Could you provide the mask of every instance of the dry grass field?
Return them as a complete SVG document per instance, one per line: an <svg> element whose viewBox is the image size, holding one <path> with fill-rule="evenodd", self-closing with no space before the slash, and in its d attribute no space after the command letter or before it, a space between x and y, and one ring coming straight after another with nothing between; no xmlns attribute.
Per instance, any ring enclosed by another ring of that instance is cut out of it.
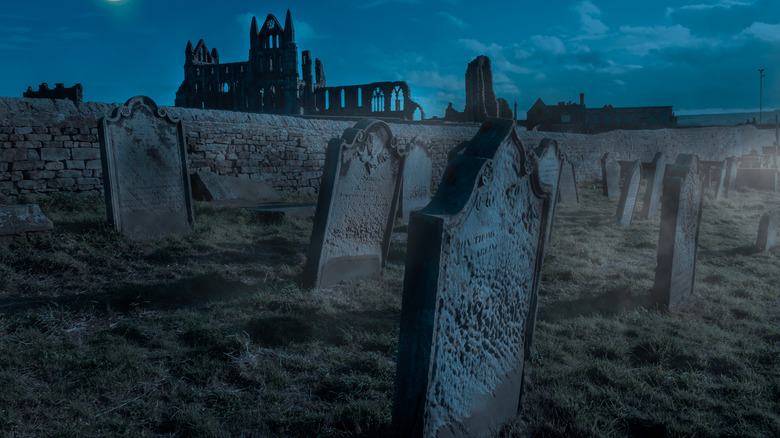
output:
<svg viewBox="0 0 780 438"><path fill-rule="evenodd" d="M311 292L298 285L311 230L311 220L267 218L249 211L196 203L196 235L151 242L130 242L106 226L103 199L60 195L19 200L37 202L56 226L53 235L0 251L0 434L15 436L253 436L334 437L387 435L390 422L405 253L405 234L396 235L384 276ZM603 198L595 184L580 185L581 204L559 206L544 269L534 349L526 369L526 386L522 412L495 434L506 437L545 436L780 436L780 249L760 254L752 250L760 215L780 205L775 193L743 192L726 201L705 199L695 294L669 313L649 307L660 219L639 220L626 230L613 224L617 200Z"/></svg>

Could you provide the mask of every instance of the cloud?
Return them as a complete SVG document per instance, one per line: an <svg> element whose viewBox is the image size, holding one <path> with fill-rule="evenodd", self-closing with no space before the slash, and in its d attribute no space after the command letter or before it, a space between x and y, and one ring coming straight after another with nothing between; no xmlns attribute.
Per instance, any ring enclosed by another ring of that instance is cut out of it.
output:
<svg viewBox="0 0 780 438"><path fill-rule="evenodd" d="M448 21L456 27L460 29L464 29L468 27L468 25L462 20L446 12L441 11L436 14L442 17Z"/></svg>
<svg viewBox="0 0 780 438"><path fill-rule="evenodd" d="M673 26L621 26L619 29L622 36L622 45L629 53L641 56L645 55L651 51L677 47L699 47L707 44L711 41L703 38L695 37L688 28L678 24Z"/></svg>
<svg viewBox="0 0 780 438"><path fill-rule="evenodd" d="M406 81L411 85L416 85L448 91L462 91L465 86L462 80L452 74L443 76L437 71L412 71L406 74Z"/></svg>
<svg viewBox="0 0 780 438"><path fill-rule="evenodd" d="M311 25L306 22L295 20L293 20L293 24L295 29L295 36L296 40L309 40L327 38L328 36L319 33L315 31Z"/></svg>
<svg viewBox="0 0 780 438"><path fill-rule="evenodd" d="M411 4L418 3L418 0L376 0L369 3L363 3L358 7L361 9L367 9L371 8L385 4L396 3L407 3Z"/></svg>
<svg viewBox="0 0 780 438"><path fill-rule="evenodd" d="M531 40L535 46L544 51L557 55L559 55L567 53L567 50L563 42L560 38L553 36L547 36L535 35L531 37Z"/></svg>
<svg viewBox="0 0 780 438"><path fill-rule="evenodd" d="M742 31L740 35L753 37L764 41L773 42L780 42L780 24L769 24L761 22L754 22L747 28Z"/></svg>
<svg viewBox="0 0 780 438"><path fill-rule="evenodd" d="M530 74L534 72L530 69L513 64L507 59L505 53L511 50L495 43L487 45L476 40L470 39L461 39L457 42L462 46L470 50L477 55L486 55L490 58L492 69L495 71L500 71L523 74ZM517 51L515 46L513 54L517 55Z"/></svg>
<svg viewBox="0 0 780 438"><path fill-rule="evenodd" d="M599 18L602 14L601 10L589 0L586 0L573 7L574 11L579 14L581 25L581 29L589 36L597 36L602 35L609 29Z"/></svg>
<svg viewBox="0 0 780 438"><path fill-rule="evenodd" d="M749 6L755 3L754 2L750 2L734 0L722 0L718 2L713 4L699 4L689 5L683 6L678 9L683 10L698 10L721 9L730 9L736 6Z"/></svg>

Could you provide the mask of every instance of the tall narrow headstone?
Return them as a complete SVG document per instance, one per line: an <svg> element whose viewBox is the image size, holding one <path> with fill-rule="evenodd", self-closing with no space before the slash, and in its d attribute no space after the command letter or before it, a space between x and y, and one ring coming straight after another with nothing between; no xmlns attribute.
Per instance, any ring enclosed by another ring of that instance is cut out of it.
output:
<svg viewBox="0 0 780 438"><path fill-rule="evenodd" d="M674 164L668 167L664 178L661 215L661 224L657 256L657 264L653 292L653 302L667 309L691 294L694 286L699 231L702 207L702 186L699 173L698 156L688 154L680 154Z"/></svg>
<svg viewBox="0 0 780 438"><path fill-rule="evenodd" d="M775 210L766 213L761 217L759 225L756 246L759 251L764 252L769 251L775 244L777 236L778 223L780 220L780 211Z"/></svg>
<svg viewBox="0 0 780 438"><path fill-rule="evenodd" d="M734 191L736 187L736 182L738 170L738 160L734 157L728 157L725 164L726 170L723 193L723 198L728 198L733 195Z"/></svg>
<svg viewBox="0 0 780 438"><path fill-rule="evenodd" d="M558 194L559 194L559 203L564 204L577 204L579 201L575 168L571 160L562 155L564 158L564 162L562 166L561 175Z"/></svg>
<svg viewBox="0 0 780 438"><path fill-rule="evenodd" d="M408 218L410 211L422 208L430 202L431 198L432 168L432 161L428 146L425 141L418 137L414 137L410 142L408 148L408 154L405 160L403 176L400 215L404 218Z"/></svg>
<svg viewBox="0 0 780 438"><path fill-rule="evenodd" d="M619 180L620 176L620 164L611 153L606 153L601 159L602 172L603 194L608 197L614 197L619 196L620 190Z"/></svg>
<svg viewBox="0 0 780 438"><path fill-rule="evenodd" d="M546 240L545 229L553 197L539 178L536 155L521 143L511 120L488 119L464 151L449 162L437 192L430 204L422 210L411 213L410 219L393 413L393 428L398 437L449 437L486 436L507 419L516 416L522 386L526 344L535 316L531 303L538 290Z"/></svg>
<svg viewBox="0 0 780 438"><path fill-rule="evenodd" d="M101 118L98 126L105 194L108 217L116 230L133 239L153 239L172 234L185 236L193 233L194 219L186 149L181 121L169 114L165 108L157 106L152 99L144 96L136 96L114 109L111 115Z"/></svg>
<svg viewBox="0 0 780 438"><path fill-rule="evenodd" d="M541 140L539 146L535 148L534 152L538 158L538 171L541 182L550 187L545 191L549 191L552 195L552 204L546 227L546 233L548 241L551 237L557 203L558 199L562 166L563 160L556 140L546 138Z"/></svg>
<svg viewBox="0 0 780 438"><path fill-rule="evenodd" d="M308 287L326 287L344 280L374 276L380 273L384 267L397 208L406 149L399 147L387 124L381 121L364 119L351 128L346 129L341 138L334 138L328 144L325 163L304 276Z"/></svg>
<svg viewBox="0 0 780 438"><path fill-rule="evenodd" d="M631 223L635 207L641 180L641 162L638 160L634 160L626 174L617 209L615 223L624 227L628 227Z"/></svg>
<svg viewBox="0 0 780 438"><path fill-rule="evenodd" d="M715 184L714 195L714 199L718 200L725 196L724 194L724 190L726 186L725 182L727 175L727 170L728 166L725 160L719 168L718 175L719 175L717 183Z"/></svg>
<svg viewBox="0 0 780 438"><path fill-rule="evenodd" d="M640 217L646 219L653 218L657 213L659 207L664 173L666 165L666 160L663 153L659 152L655 154L651 164L651 172L647 178L647 183L642 210Z"/></svg>

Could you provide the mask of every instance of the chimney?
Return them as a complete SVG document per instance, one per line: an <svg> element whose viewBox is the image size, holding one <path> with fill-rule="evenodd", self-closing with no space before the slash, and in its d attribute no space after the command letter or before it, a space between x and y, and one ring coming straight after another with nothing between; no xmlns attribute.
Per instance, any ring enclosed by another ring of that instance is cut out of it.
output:
<svg viewBox="0 0 780 438"><path fill-rule="evenodd" d="M583 106L584 106L584 93L580 93L580 105Z"/></svg>

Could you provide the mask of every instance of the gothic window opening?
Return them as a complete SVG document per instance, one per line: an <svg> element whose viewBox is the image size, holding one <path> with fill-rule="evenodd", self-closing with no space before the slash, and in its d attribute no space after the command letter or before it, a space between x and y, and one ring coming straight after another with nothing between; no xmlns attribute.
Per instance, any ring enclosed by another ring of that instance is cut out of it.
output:
<svg viewBox="0 0 780 438"><path fill-rule="evenodd" d="M275 108L276 106L276 96L275 87L271 85L269 92L269 107L271 108Z"/></svg>
<svg viewBox="0 0 780 438"><path fill-rule="evenodd" d="M362 88L358 88L358 92L357 105L358 107L362 107Z"/></svg>
<svg viewBox="0 0 780 438"><path fill-rule="evenodd" d="M226 93L229 92L229 87L228 83L223 83L221 89L222 87L222 91Z"/></svg>
<svg viewBox="0 0 780 438"><path fill-rule="evenodd" d="M403 91L400 87L396 87L393 92L394 101L395 105L395 111L403 111L404 95Z"/></svg>
<svg viewBox="0 0 780 438"><path fill-rule="evenodd" d="M345 90L343 89L341 89L340 98L340 104L341 108L344 108L345 106Z"/></svg>
<svg viewBox="0 0 780 438"><path fill-rule="evenodd" d="M329 90L325 90L325 110L328 110L329 108Z"/></svg>
<svg viewBox="0 0 780 438"><path fill-rule="evenodd" d="M372 101L372 112L383 112L385 107L385 97L383 92L380 88L374 90Z"/></svg>

